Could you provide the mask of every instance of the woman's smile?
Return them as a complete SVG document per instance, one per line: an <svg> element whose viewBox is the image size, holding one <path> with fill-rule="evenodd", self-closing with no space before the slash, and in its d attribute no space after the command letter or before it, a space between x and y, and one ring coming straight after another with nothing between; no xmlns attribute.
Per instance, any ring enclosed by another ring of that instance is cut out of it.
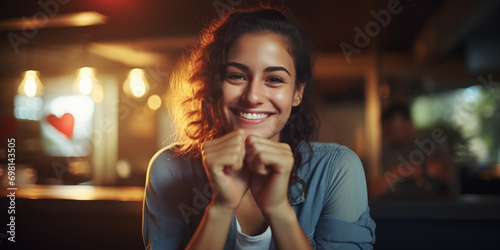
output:
<svg viewBox="0 0 500 250"><path fill-rule="evenodd" d="M254 112L248 111L244 111L232 110L233 115L237 118L240 123L242 128L251 128L252 124L253 125L255 129L257 125L261 126L266 126L265 122L269 119L273 117L273 114L266 112L260 112L256 111ZM251 126L246 126L246 125L250 125Z"/></svg>
<svg viewBox="0 0 500 250"><path fill-rule="evenodd" d="M264 121L276 114L277 113L272 111L254 110L250 110L242 108L229 108L233 115L234 116L242 121L242 122L247 123L259 123Z"/></svg>
<svg viewBox="0 0 500 250"><path fill-rule="evenodd" d="M249 113L239 112L239 115L240 117L245 119L246 120L255 120L259 119L260 120L269 117L269 114L261 113Z"/></svg>

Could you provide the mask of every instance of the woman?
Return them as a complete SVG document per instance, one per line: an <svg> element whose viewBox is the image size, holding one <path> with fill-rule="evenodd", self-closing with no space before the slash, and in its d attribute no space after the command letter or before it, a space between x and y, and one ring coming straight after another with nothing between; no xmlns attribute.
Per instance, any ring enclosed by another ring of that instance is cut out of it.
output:
<svg viewBox="0 0 500 250"><path fill-rule="evenodd" d="M159 152L153 158L148 169L143 218L143 235L146 247L153 249L293 249L372 248L375 225L369 214L363 168L357 156L343 145L308 142L314 128L311 106L312 94L310 52L304 34L299 27L279 11L271 9L235 12L204 30L199 43L171 83L170 97L176 126L178 143Z"/></svg>

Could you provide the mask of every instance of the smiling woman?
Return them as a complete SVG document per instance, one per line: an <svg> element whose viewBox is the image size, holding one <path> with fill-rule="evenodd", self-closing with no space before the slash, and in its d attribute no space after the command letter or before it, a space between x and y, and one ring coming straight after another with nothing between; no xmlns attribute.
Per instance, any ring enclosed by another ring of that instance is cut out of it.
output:
<svg viewBox="0 0 500 250"><path fill-rule="evenodd" d="M309 142L315 127L312 105L312 92L310 52L304 33L296 24L279 11L272 9L258 9L234 12L204 30L198 46L194 48L171 80L169 96L175 126L177 143L162 150L153 157L148 170L143 219L143 235L146 248L154 249L271 249L356 248L371 249L374 242L375 225L369 214L364 173L360 160L351 150L337 144Z"/></svg>
<svg viewBox="0 0 500 250"><path fill-rule="evenodd" d="M290 115L292 107L300 104L305 83L299 84L297 90L294 83L295 79L295 69L293 59L286 49L286 43L282 37L273 33L262 32L260 33L248 33L243 35L234 42L229 51L227 58L226 76L221 87L223 95L219 106L224 131L234 131L240 128L245 130L245 135L254 135L265 138L270 138L279 143L279 133L285 125Z"/></svg>

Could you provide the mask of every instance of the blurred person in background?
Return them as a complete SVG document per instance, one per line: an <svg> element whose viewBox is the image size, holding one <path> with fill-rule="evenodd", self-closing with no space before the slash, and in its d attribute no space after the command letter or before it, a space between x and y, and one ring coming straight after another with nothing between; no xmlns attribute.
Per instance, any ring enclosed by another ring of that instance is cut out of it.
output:
<svg viewBox="0 0 500 250"><path fill-rule="evenodd" d="M446 142L446 134L438 128L429 133L420 132L415 127L411 119L409 107L405 104L401 102L392 102L382 114L383 141L382 164L383 174L369 182L369 194L370 198L418 198L443 197L453 194L454 184L454 169L451 161L451 157Z"/></svg>

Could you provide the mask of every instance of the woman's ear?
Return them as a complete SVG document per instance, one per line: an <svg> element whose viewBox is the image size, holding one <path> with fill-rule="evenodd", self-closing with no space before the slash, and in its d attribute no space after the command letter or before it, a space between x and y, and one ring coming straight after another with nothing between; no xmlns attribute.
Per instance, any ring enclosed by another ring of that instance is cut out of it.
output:
<svg viewBox="0 0 500 250"><path fill-rule="evenodd" d="M294 107L298 106L301 102L302 101L303 93L305 87L305 83L301 83L295 90L292 106L293 104L293 108Z"/></svg>

